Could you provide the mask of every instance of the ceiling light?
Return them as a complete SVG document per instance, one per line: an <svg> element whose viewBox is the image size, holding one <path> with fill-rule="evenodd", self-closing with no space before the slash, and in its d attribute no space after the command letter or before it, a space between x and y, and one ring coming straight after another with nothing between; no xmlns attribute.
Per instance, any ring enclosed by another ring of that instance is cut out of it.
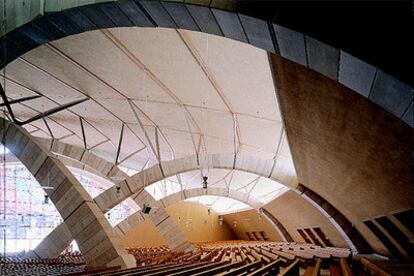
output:
<svg viewBox="0 0 414 276"><path fill-rule="evenodd" d="M44 204L48 204L49 202L49 197L50 196L46 195L44 197Z"/></svg>
<svg viewBox="0 0 414 276"><path fill-rule="evenodd" d="M203 176L203 189L207 189L208 182L206 181L208 181L208 177L207 176Z"/></svg>
<svg viewBox="0 0 414 276"><path fill-rule="evenodd" d="M145 214L149 214L152 208L148 205L146 204L144 204L142 210L143 213Z"/></svg>

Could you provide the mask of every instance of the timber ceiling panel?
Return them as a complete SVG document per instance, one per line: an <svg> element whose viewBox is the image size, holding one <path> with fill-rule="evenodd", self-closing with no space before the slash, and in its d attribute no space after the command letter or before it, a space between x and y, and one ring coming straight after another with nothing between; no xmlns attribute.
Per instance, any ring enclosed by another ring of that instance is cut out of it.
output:
<svg viewBox="0 0 414 276"><path fill-rule="evenodd" d="M18 59L33 64L32 68L32 72L40 71L47 72L49 76L48 82L57 81L66 85L80 94L84 94L94 98L94 99L107 98L122 98L122 96L116 93L109 87L98 81L95 77L84 70L68 58L71 56L66 55L57 48L53 48L50 44L36 48ZM41 92L48 94L53 91L48 86L46 90ZM78 46L82 48L82 44Z"/></svg>
<svg viewBox="0 0 414 276"><path fill-rule="evenodd" d="M26 88L31 90L35 93L39 93L45 95L54 99L62 104L73 100L81 98L80 94L72 89L50 77L50 76L30 65L26 63L20 59L18 59L9 66L8 67L6 72L7 78L16 83Z"/></svg>
<svg viewBox="0 0 414 276"><path fill-rule="evenodd" d="M23 86L18 84L12 80L6 79L5 86L6 86L8 91L7 96L11 98L12 99L16 99L26 97L38 95L35 92ZM3 77L4 76L3 72L1 72L1 76Z"/></svg>
<svg viewBox="0 0 414 276"><path fill-rule="evenodd" d="M191 39L195 47L222 89L227 100L233 108L233 112L280 121L281 118L278 106L271 73L268 63L268 56L266 52L262 50L234 40L228 40L228 47L223 47L222 38L217 36L207 36L197 32L185 32Z"/></svg>
<svg viewBox="0 0 414 276"><path fill-rule="evenodd" d="M277 144L279 139L282 126L282 122L260 119L254 118L249 116L239 115L238 117L240 125L242 139L245 144L257 147L259 149L268 152L276 152Z"/></svg>
<svg viewBox="0 0 414 276"><path fill-rule="evenodd" d="M267 53L252 46L224 38L182 30L134 28L115 28L98 30L67 37L39 47L17 59L7 67L6 74L7 81L6 94L12 99L39 93L44 97L25 103L13 105L13 110L19 118L26 119L53 107L89 96L87 101L48 117L47 122L54 137L71 144L83 147L85 134L87 147L96 154L127 169L138 171L158 163L158 154L162 161L193 155L197 153L231 153L244 154L267 159L276 159L276 168L283 171L287 177L296 177L285 135L282 129L281 118ZM206 169L212 186L224 188L230 186L243 191L256 193L264 202L276 194L279 187L276 182L265 183L254 175L227 170L215 171ZM184 188L201 187L201 175L199 171L182 173L180 178ZM51 135L42 119L29 125L35 136L47 137ZM118 143L123 126L122 143ZM131 104L136 112L138 120L131 108ZM181 186L178 180L171 182ZM140 120L144 126L144 131L140 125Z"/></svg>
<svg viewBox="0 0 414 276"><path fill-rule="evenodd" d="M158 29L158 33L150 29L143 29L139 32L132 32L128 29L120 29L120 37L130 51L144 63L147 67L171 92L183 102L190 105L199 106L205 105L211 108L225 110L227 109L219 96L214 89L198 64L180 38L175 30L165 29Z"/></svg>

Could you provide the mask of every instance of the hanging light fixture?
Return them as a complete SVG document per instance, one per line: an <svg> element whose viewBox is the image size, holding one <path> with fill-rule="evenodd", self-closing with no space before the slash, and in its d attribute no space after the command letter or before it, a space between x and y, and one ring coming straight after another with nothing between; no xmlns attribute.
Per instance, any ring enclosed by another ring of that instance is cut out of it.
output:
<svg viewBox="0 0 414 276"><path fill-rule="evenodd" d="M203 189L207 189L208 184L207 180L208 182L208 177L207 176L203 176Z"/></svg>
<svg viewBox="0 0 414 276"><path fill-rule="evenodd" d="M49 197L50 196L46 195L44 197L44 204L48 204L49 202Z"/></svg>
<svg viewBox="0 0 414 276"><path fill-rule="evenodd" d="M149 214L152 208L147 204L144 204L142 210L143 213L145 214Z"/></svg>
<svg viewBox="0 0 414 276"><path fill-rule="evenodd" d="M116 188L116 192L117 196L120 196L121 194L121 187L119 186L114 187Z"/></svg>

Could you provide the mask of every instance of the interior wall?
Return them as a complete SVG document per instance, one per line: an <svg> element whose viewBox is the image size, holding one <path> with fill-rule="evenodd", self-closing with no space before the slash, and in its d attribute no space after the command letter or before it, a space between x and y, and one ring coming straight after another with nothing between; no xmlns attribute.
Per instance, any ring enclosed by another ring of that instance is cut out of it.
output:
<svg viewBox="0 0 414 276"><path fill-rule="evenodd" d="M218 214L212 211L208 215L208 208L202 205L190 202L178 202L178 203L168 206L166 210L170 216L174 219L180 228L191 242L202 242L226 240L232 240L236 239L236 235L226 222L225 222L220 226ZM163 238L159 233L150 219L147 219L135 227L123 237L122 244L127 247L135 247L156 246L165 245L165 242Z"/></svg>
<svg viewBox="0 0 414 276"><path fill-rule="evenodd" d="M262 217L260 219L258 212L255 210L250 210L226 215L225 214L224 219L227 224L233 231L236 235L238 240L250 240L245 232L255 232L264 231L268 236L270 241L282 241L282 239L278 233L268 221L266 218Z"/></svg>
<svg viewBox="0 0 414 276"><path fill-rule="evenodd" d="M218 214L211 211L210 215L208 215L208 209L206 206L189 202L180 202L167 207L167 211L176 222L191 242L202 242L211 241L230 240L234 240L236 237L231 228L224 222L221 226L219 223L219 218Z"/></svg>
<svg viewBox="0 0 414 276"><path fill-rule="evenodd" d="M362 222L363 220L391 214L393 211L414 208L414 199L413 142L412 129L390 113L377 106L361 96L336 82L316 72L272 54L272 62L276 80L277 92L288 139L299 181L329 202L352 222L369 243L373 249L382 254L387 254L387 250Z"/></svg>
<svg viewBox="0 0 414 276"><path fill-rule="evenodd" d="M126 247L146 247L166 245L164 240L162 236L156 228L154 224L150 219L147 219L137 225L124 236L121 240L122 245Z"/></svg>
<svg viewBox="0 0 414 276"><path fill-rule="evenodd" d="M345 241L336 229L322 213L296 193L292 191L288 191L264 206L265 209L272 213L272 215L276 217L292 237L294 241L301 242L305 242L297 231L297 229L320 227L323 232L333 245L339 247L348 247Z"/></svg>

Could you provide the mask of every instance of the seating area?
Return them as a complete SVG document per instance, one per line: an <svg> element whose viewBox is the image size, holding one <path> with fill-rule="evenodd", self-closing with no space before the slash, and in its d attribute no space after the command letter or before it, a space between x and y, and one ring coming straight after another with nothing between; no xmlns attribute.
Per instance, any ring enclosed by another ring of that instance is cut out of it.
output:
<svg viewBox="0 0 414 276"><path fill-rule="evenodd" d="M0 275L113 275L294 275L305 276L414 275L414 86L411 37L414 1L314 1L194 0L0 0L1 33L0 40Z"/></svg>
<svg viewBox="0 0 414 276"><path fill-rule="evenodd" d="M65 253L54 259L25 258L23 254L18 254L0 257L0 271L5 275L105 275L109 276L134 275L259 275L302 275L306 276L319 275L347 276L354 275L408 275L414 269L412 265L389 261L370 256L357 256L352 257L349 249L332 247L321 247L316 245L292 242L269 242L236 240L228 241L199 243L195 244L195 250L190 252L171 252L167 246L130 248L126 250L136 258L137 268L122 269L118 266L91 268L86 267L81 253Z"/></svg>
<svg viewBox="0 0 414 276"><path fill-rule="evenodd" d="M76 252L74 253L65 253L56 258L52 259L28 258L24 253L14 254L10 254L6 256L0 255L0 267L1 275L59 275L63 273L68 273L81 272L85 270L84 260L81 254Z"/></svg>
<svg viewBox="0 0 414 276"><path fill-rule="evenodd" d="M133 254L137 260L138 267L134 269L123 270L116 272L109 272L102 275L273 275L276 273L283 275L298 275L300 274L309 275L323 269L329 273L330 265L337 268L336 271L340 271L339 260L350 256L350 250L341 248L324 248L308 244L289 243L238 241L223 241L219 242L213 242L196 244L196 250L190 252L172 253L165 247L143 248L129 248L129 253Z"/></svg>
<svg viewBox="0 0 414 276"><path fill-rule="evenodd" d="M345 273L341 274L340 260L348 262L344 259L350 257L350 250L342 248L324 248L309 244L301 244L293 242L278 242L227 241L200 243L195 245L196 249L190 252L172 253L165 247L129 248L128 252L134 255L137 260L137 268L109 272L105 273L99 272L98 275L274 275L278 273L282 275L317 275L321 270L327 275L346 275ZM330 271L340 273L335 274Z"/></svg>

